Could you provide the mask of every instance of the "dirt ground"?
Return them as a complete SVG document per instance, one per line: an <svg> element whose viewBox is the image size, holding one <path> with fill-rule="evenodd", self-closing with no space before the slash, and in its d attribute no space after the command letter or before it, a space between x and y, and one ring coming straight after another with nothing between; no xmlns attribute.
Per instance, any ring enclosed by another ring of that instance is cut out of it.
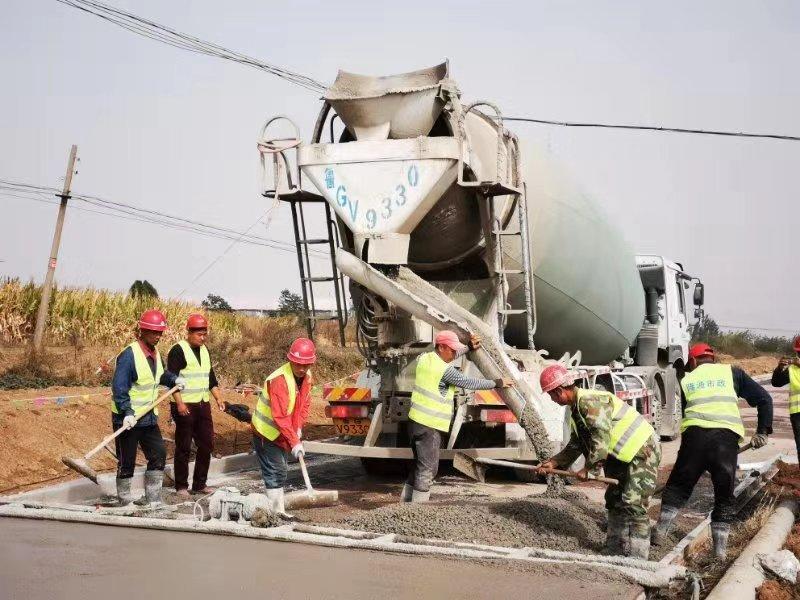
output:
<svg viewBox="0 0 800 600"><path fill-rule="evenodd" d="M35 390L0 390L0 494L16 492L77 477L61 461L62 456L78 457L84 454L112 431L107 387L55 387ZM228 455L246 451L250 446L249 426L215 409L213 413L215 432L215 455ZM323 412L325 404L318 393L314 398L308 424L304 431L305 439L321 439L335 435L335 428ZM38 408L31 402L15 405L14 400L56 396L77 396L89 396L84 399L67 398L67 403L60 407L51 401ZM170 424L169 405L165 402L160 410L159 421L163 436L170 440L174 439L174 426ZM92 466L99 472L116 468L116 461L109 453L101 452L92 461ZM224 391L223 396L227 402L246 404L252 408L255 403L255 396L246 397L233 391ZM168 457L174 454L174 445L167 441ZM141 453L137 461L144 465L144 458Z"/></svg>

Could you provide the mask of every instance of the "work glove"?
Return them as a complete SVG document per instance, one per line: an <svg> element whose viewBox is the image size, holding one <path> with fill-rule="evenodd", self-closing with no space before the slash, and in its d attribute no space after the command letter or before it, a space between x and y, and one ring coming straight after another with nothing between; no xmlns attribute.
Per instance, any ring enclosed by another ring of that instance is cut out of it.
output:
<svg viewBox="0 0 800 600"><path fill-rule="evenodd" d="M292 447L291 452L293 456L295 459L299 459L300 457L304 457L305 454L304 449L302 443L299 443Z"/></svg>
<svg viewBox="0 0 800 600"><path fill-rule="evenodd" d="M297 436L299 440L302 436L302 428L298 428L297 431Z"/></svg>
<svg viewBox="0 0 800 600"><path fill-rule="evenodd" d="M178 387L179 391L181 391L185 389L186 385L186 379L180 376L175 378L175 383L174 385Z"/></svg>
<svg viewBox="0 0 800 600"><path fill-rule="evenodd" d="M132 429L136 425L137 421L136 417L133 415L129 415L124 417L122 425L125 430Z"/></svg>
<svg viewBox="0 0 800 600"><path fill-rule="evenodd" d="M751 440L752 446L754 449L763 447L767 444L768 440L768 435L763 433L757 433L752 436Z"/></svg>

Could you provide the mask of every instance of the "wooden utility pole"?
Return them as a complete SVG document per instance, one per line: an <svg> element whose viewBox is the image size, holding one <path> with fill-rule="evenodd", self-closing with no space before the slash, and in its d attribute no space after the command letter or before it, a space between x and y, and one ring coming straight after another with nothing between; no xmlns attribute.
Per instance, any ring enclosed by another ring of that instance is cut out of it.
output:
<svg viewBox="0 0 800 600"><path fill-rule="evenodd" d="M70 196L72 179L77 155L77 146L72 144L62 192L59 196L61 198L48 266L43 286L41 300L38 311L33 340L33 347L35 352L41 352L43 337L49 314L49 305L57 259L68 200Z"/></svg>

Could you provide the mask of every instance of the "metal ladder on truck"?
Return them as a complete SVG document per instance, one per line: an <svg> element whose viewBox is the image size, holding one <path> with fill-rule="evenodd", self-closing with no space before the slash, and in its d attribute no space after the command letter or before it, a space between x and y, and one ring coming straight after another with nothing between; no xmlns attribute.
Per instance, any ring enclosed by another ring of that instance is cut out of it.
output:
<svg viewBox="0 0 800 600"><path fill-rule="evenodd" d="M290 203L306 325L309 338L313 339L319 321L337 321L340 344L345 347L345 328L349 319L345 304L345 288L344 275L336 268L335 257L336 249L341 245L337 224L333 219L329 205L321 195L302 189L301 173L297 161L297 151L302 143L297 126L287 116L276 116L267 121L262 128L258 147L260 152L264 187L263 196ZM307 231L304 207L308 203L321 203L324 207L325 237L309 238ZM315 246L327 245L331 272L316 276L312 271L310 258ZM336 306L334 314L317 308L315 290L319 285L332 285ZM266 135L268 127L280 120L288 122L294 130L294 137L270 139ZM272 187L267 182L266 155L272 155ZM286 152L295 148L295 163L293 168L287 158Z"/></svg>
<svg viewBox="0 0 800 600"><path fill-rule="evenodd" d="M461 145L458 169L458 185L467 188L477 188L487 201L488 219L491 229L485 232L487 240L491 240L489 250L496 281L497 315L500 340L504 340L504 331L509 316L525 314L528 347L533 350L536 327L536 311L528 229L526 187L524 183L519 187L512 177L511 169L513 163L519 180L520 169L518 140L516 136L503 127L501 112L497 106L487 101L476 101L466 106L459 116L459 134ZM496 179L488 181L470 181L464 179L464 156L468 142L463 124L467 114L479 106L487 106L497 114L494 121L498 137ZM495 216L495 198L499 196L510 196L512 200L512 209L507 212L513 214L513 205L517 205L518 227L516 231L508 230L508 223L502 223L499 217ZM503 248L503 238L508 236L518 237L521 249L522 268L508 268L505 264ZM524 290L524 306L512 306L508 297L508 275L522 275ZM506 156L506 181L501 181L501 170L503 150Z"/></svg>

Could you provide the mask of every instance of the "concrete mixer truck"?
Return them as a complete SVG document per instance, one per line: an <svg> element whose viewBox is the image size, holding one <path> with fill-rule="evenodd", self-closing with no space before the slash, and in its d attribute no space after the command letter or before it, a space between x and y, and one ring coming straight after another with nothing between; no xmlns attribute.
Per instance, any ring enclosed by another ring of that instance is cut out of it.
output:
<svg viewBox="0 0 800 600"><path fill-rule="evenodd" d="M487 101L464 103L446 64L397 76L371 77L341 72L326 92L309 143L302 142L297 127L286 117L271 118L262 128L259 146L265 178L264 195L291 205L301 284L311 335L322 318L337 320L343 342L348 294L352 300L357 344L367 363L355 385L326 387L327 412L346 439L338 443L308 442L307 451L361 457L368 469L385 470L392 459L411 459L406 430L417 356L431 349L435 329L452 329L462 337L475 332L484 338L483 349L459 360L466 374L512 378L517 384L509 390L461 392L442 458L451 458L457 449L480 457L529 460L556 450L570 435L564 411L541 393L537 377L548 361L559 360L581 373L582 385L606 388L637 407L667 439L679 434L680 408L679 382L686 362L690 319L687 298L691 289L695 317L702 315L703 285L678 263L659 256L635 256L614 223L537 147L525 144L504 126L499 108ZM311 272L321 251L331 255L324 274ZM323 295L336 301L335 315L316 307ZM276 135L280 127L291 129L284 137Z"/></svg>

